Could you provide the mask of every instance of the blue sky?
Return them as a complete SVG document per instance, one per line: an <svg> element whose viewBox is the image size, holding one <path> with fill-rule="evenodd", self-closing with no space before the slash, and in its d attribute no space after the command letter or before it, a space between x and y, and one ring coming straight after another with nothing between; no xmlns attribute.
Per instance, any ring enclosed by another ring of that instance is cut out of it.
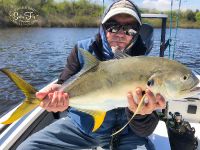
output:
<svg viewBox="0 0 200 150"><path fill-rule="evenodd" d="M148 8L152 9L154 8L160 10L170 10L171 8L171 0L131 0L135 3L140 7L144 8ZM200 0L181 0L182 3L181 8L182 10L189 9L195 10L198 9L200 10ZM178 7L179 0L173 0L174 6L173 4L173 9L177 9ZM112 0L106 0L104 1L108 4L112 2Z"/></svg>
<svg viewBox="0 0 200 150"><path fill-rule="evenodd" d="M131 0L135 3L140 7L145 8L154 9L154 8L158 10L170 10L171 8L171 0ZM197 9L199 9L200 11L200 0L181 0L182 3L181 8L183 10L187 9L191 9L195 11ZM173 4L173 9L178 9L178 6L179 0L173 0L174 6ZM115 0L104 0L105 4L108 5L113 1ZM102 4L103 2L103 0L91 0L91 1ZM75 1L73 0L53 0L57 2L68 1Z"/></svg>

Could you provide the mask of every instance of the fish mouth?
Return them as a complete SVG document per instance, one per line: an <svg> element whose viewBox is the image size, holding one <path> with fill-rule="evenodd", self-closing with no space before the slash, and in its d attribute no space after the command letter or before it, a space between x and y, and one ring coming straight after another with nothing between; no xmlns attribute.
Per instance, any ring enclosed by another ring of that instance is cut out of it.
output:
<svg viewBox="0 0 200 150"><path fill-rule="evenodd" d="M198 86L193 87L191 90L190 88L190 92L200 92L200 87Z"/></svg>
<svg viewBox="0 0 200 150"><path fill-rule="evenodd" d="M200 81L198 81L190 90L190 92L200 92Z"/></svg>
<svg viewBox="0 0 200 150"><path fill-rule="evenodd" d="M200 93L200 82L195 83L193 86L192 86L189 88L181 90L181 91L185 92L184 91L197 92L199 91Z"/></svg>

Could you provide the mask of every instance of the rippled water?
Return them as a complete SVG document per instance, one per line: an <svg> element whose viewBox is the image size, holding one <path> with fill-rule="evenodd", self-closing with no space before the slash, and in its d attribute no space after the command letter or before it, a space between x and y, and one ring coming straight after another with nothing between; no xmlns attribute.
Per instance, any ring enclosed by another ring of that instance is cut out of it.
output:
<svg viewBox="0 0 200 150"><path fill-rule="evenodd" d="M0 68L8 68L17 73L23 78L38 89L42 88L44 86L50 82L56 79L62 70L65 64L67 57L74 45L77 41L85 38L93 36L99 30L96 28L29 28L14 28L12 29L0 29ZM175 59L200 72L200 30L196 29L179 29L178 31L177 44L175 54ZM13 84L6 76L0 73L0 115L16 105L24 99L23 95ZM155 29L154 34L154 47L150 55L159 55L160 35L160 29ZM168 51L167 49L165 55L168 56Z"/></svg>

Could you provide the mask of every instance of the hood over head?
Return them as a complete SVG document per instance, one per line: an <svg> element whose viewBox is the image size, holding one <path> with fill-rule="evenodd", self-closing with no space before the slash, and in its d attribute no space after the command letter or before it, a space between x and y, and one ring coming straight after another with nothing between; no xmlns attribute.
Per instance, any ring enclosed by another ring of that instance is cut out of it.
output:
<svg viewBox="0 0 200 150"><path fill-rule="evenodd" d="M102 40L103 48L104 49L103 52L107 57L107 58L111 58L110 59L114 57L114 55L110 46L107 40L106 36L106 32L103 26L104 22L105 23L111 18L116 15L121 14L127 14L133 17L138 22L139 28L140 30L141 24L142 26L141 15L138 8L132 1L128 0L119 0L114 2L106 9L102 18L100 29L100 35ZM138 35L136 35L127 46L125 50L124 50L125 52L129 50L135 43L138 37ZM138 32L139 35L139 30Z"/></svg>

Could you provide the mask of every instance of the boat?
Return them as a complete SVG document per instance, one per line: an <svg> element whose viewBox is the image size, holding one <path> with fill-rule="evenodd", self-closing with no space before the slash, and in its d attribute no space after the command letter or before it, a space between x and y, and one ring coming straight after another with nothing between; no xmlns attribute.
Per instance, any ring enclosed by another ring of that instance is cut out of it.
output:
<svg viewBox="0 0 200 150"><path fill-rule="evenodd" d="M172 149L170 143L169 128L170 130L169 123L171 118L169 112L177 115L171 115L178 118L182 117L181 121L189 122L191 126L195 128L195 136L199 145L196 145L196 150L200 150L200 92L199 95L185 99L174 100L168 104L168 108L160 112L163 116L153 133L149 136L151 140L154 144L156 150L168 150ZM30 112L26 115L20 119L9 125L0 124L0 150L15 150L21 142L22 142L28 137L34 133L42 129L46 126L50 124L58 119L54 114L46 111L40 107L37 108ZM163 14L142 14L142 18L155 18L162 19L161 37L160 48L160 57L164 57L164 52L170 42L165 40L166 27L167 15ZM143 24L141 32L142 38L148 49L147 53L149 53L153 46L153 28L147 24ZM15 110L18 106L8 112L2 117L0 118L0 122L7 119ZM52 84L56 82L56 80L51 83L42 89L43 90ZM60 118L64 116L64 113L60 113L59 116ZM102 149L99 146L97 149L98 150ZM200 79L200 75L196 76Z"/></svg>

